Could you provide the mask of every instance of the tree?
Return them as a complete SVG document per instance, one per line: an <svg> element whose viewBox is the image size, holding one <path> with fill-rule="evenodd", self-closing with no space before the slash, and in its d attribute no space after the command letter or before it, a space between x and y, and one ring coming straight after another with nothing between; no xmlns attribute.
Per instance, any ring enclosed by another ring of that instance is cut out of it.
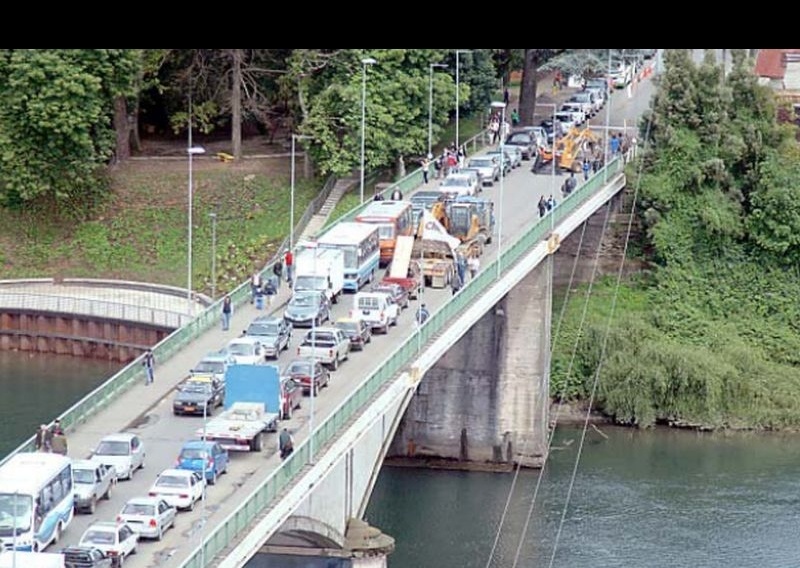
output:
<svg viewBox="0 0 800 568"><path fill-rule="evenodd" d="M123 50L3 50L0 54L0 161L0 203L11 205L43 198L56 201L87 196L104 188L102 177L98 175L100 168L113 157L116 139L112 125L114 100L131 94L137 70L135 57Z"/></svg>

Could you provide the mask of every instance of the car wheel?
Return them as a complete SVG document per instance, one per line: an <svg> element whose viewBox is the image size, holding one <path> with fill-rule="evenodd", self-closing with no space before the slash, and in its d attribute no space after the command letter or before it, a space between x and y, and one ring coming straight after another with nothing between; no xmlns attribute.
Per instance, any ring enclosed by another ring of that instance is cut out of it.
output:
<svg viewBox="0 0 800 568"><path fill-rule="evenodd" d="M216 470L216 467L213 468L212 473L209 483L211 485L216 485L218 476L218 474Z"/></svg>
<svg viewBox="0 0 800 568"><path fill-rule="evenodd" d="M332 363L332 368L333 370L337 370L339 366L339 358L338 353L334 358L333 362Z"/></svg>
<svg viewBox="0 0 800 568"><path fill-rule="evenodd" d="M88 513L93 514L95 513L97 504L97 500L96 496L92 496L90 503L88 507Z"/></svg>
<svg viewBox="0 0 800 568"><path fill-rule="evenodd" d="M194 511L195 507L196 500L193 498L190 502L189 506L188 507L188 511Z"/></svg>
<svg viewBox="0 0 800 568"><path fill-rule="evenodd" d="M163 527L161 526L159 526L158 532L156 538L157 541L161 541L163 538Z"/></svg>
<svg viewBox="0 0 800 568"><path fill-rule="evenodd" d="M109 500L111 499L112 485L114 483L109 483L109 485L103 497L104 500Z"/></svg>

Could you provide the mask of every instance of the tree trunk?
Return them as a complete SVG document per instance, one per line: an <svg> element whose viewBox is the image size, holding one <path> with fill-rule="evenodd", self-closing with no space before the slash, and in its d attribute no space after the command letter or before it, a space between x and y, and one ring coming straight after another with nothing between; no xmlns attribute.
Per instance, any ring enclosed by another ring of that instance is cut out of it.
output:
<svg viewBox="0 0 800 568"><path fill-rule="evenodd" d="M241 125L242 121L241 98L242 70L242 49L234 49L232 53L233 58L231 94L231 121L232 153L236 159L241 159L242 155L242 134Z"/></svg>
<svg viewBox="0 0 800 568"><path fill-rule="evenodd" d="M538 71L538 59L536 56L536 50L530 49L525 49L520 91L519 106L518 110L520 118L520 126L532 126L534 121L535 108L537 95Z"/></svg>
<svg viewBox="0 0 800 568"><path fill-rule="evenodd" d="M117 96L114 100L114 126L116 133L116 143L115 156L113 162L115 164L121 163L127 161L130 157L130 127L128 115L127 102L125 96Z"/></svg>

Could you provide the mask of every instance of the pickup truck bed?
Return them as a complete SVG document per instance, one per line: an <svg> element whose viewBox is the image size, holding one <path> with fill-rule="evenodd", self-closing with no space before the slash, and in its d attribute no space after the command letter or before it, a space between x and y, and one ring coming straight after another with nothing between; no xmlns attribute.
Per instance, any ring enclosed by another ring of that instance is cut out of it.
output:
<svg viewBox="0 0 800 568"><path fill-rule="evenodd" d="M230 409L223 412L219 416L208 421L205 427L197 430L197 435L210 441L216 441L225 449L237 451L261 451L263 444L263 433L277 431L278 414L265 412L263 403L235 403Z"/></svg>

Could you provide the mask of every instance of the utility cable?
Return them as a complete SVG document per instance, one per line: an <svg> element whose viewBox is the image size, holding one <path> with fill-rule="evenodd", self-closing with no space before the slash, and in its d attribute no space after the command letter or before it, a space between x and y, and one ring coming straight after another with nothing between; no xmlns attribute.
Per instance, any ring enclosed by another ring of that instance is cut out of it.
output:
<svg viewBox="0 0 800 568"><path fill-rule="evenodd" d="M621 258L614 290L611 308L608 316L600 354L594 376L593 382L576 457L571 475L566 497L555 539L548 567L552 568L558 548L559 543L579 466L585 441L589 421L599 383L599 378L606 355L611 324L615 313L630 238L641 182L644 159L639 159L637 177L634 190ZM652 122L652 115L647 124L644 139L644 151L648 147Z"/></svg>

